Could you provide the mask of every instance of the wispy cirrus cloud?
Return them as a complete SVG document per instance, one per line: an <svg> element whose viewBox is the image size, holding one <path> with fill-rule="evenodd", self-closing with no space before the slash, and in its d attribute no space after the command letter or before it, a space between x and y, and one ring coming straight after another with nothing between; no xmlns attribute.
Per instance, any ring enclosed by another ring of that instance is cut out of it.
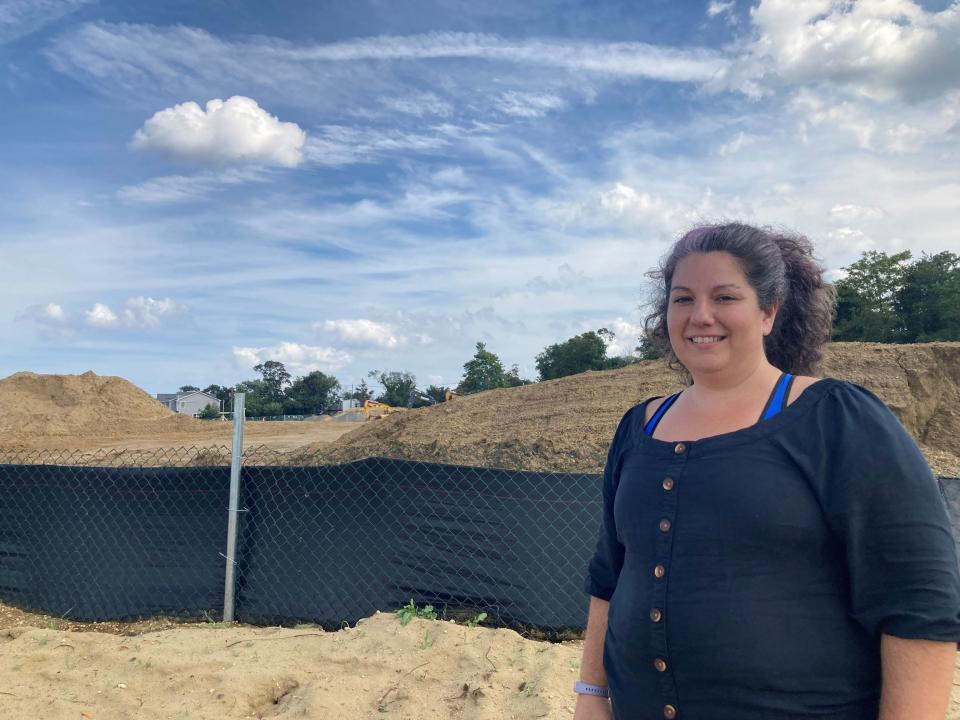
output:
<svg viewBox="0 0 960 720"><path fill-rule="evenodd" d="M71 14L82 7L93 3L98 0L4 0L0 5L0 45L13 41L30 34L57 20Z"/></svg>
<svg viewBox="0 0 960 720"><path fill-rule="evenodd" d="M261 168L246 168L244 169L229 169L221 171L204 171L191 175L177 175L156 177L136 184L121 187L116 194L120 201L137 204L160 204L199 201L216 192L232 186L250 182L261 182L266 180L268 176Z"/></svg>

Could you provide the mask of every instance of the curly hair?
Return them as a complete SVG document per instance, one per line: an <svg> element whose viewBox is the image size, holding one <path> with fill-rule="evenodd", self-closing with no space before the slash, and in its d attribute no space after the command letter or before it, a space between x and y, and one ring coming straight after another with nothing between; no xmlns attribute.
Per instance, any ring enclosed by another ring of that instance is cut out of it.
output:
<svg viewBox="0 0 960 720"><path fill-rule="evenodd" d="M647 342L664 354L670 367L680 373L687 384L693 383L689 371L680 363L670 343L667 326L668 299L675 270L680 260L693 253L726 252L737 258L749 283L756 292L760 309L767 310L777 303L778 309L772 330L763 340L766 359L781 371L797 374L812 374L822 359L823 347L830 340L836 305L836 288L821 277L825 269L813 256L813 245L806 237L792 232L738 223L726 223L696 227L685 233L673 246L657 268L645 274L654 282L654 295L650 305L652 309L645 319L644 326Z"/></svg>

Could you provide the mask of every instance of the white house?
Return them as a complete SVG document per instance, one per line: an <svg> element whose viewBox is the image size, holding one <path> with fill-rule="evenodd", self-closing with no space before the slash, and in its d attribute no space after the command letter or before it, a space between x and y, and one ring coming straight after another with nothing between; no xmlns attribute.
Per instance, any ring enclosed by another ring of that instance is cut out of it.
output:
<svg viewBox="0 0 960 720"><path fill-rule="evenodd" d="M220 411L222 411L222 403L216 396L197 390L172 394L157 393L157 400L175 412L194 416L201 412L205 407L212 404Z"/></svg>

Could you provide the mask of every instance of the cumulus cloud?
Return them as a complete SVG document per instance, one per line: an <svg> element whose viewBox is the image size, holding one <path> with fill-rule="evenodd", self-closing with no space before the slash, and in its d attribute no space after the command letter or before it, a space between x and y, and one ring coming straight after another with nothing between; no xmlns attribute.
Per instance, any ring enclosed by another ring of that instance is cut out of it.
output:
<svg viewBox="0 0 960 720"><path fill-rule="evenodd" d="M322 323L315 324L315 328L334 333L346 342L358 345L371 345L389 349L393 349L406 342L406 337L396 335L393 326L361 318L355 319L328 320Z"/></svg>
<svg viewBox="0 0 960 720"><path fill-rule="evenodd" d="M608 357L627 356L635 354L634 350L637 346L643 333L643 328L641 324L631 322L621 317L617 317L608 327L614 334L614 339L606 345L606 353Z"/></svg>
<svg viewBox="0 0 960 720"><path fill-rule="evenodd" d="M139 296L127 299L124 307L119 313L115 312L107 305L103 303L95 303L93 307L83 313L86 324L94 327L103 328L153 329L160 326L164 318L180 312L183 308L169 297L159 300L149 297Z"/></svg>
<svg viewBox="0 0 960 720"><path fill-rule="evenodd" d="M542 117L551 111L563 109L566 105L565 101L556 95L545 93L534 93L514 91L507 91L498 96L495 102L496 108L502 113L516 117L529 118Z"/></svg>
<svg viewBox="0 0 960 720"><path fill-rule="evenodd" d="M314 346L285 341L271 347L233 347L232 351L235 361L246 369L269 360L282 362L292 375L303 375L317 370L325 372L336 371L351 363L353 359L351 355L332 347Z"/></svg>
<svg viewBox="0 0 960 720"><path fill-rule="evenodd" d="M845 224L853 223L865 220L875 220L883 218L885 214L881 208L869 206L862 206L854 204L837 204L830 209L829 214L831 218Z"/></svg>
<svg viewBox="0 0 960 720"><path fill-rule="evenodd" d="M690 224L697 219L699 213L692 208L680 203L670 201L659 195L637 190L631 186L618 181L613 188L599 193L599 204L603 211L627 221L647 223L671 232L675 231Z"/></svg>
<svg viewBox="0 0 960 720"><path fill-rule="evenodd" d="M306 133L294 123L281 121L260 108L256 101L248 97L234 96L225 101L218 99L208 100L205 111L196 102L188 102L157 112L136 133L131 143L132 149L164 153L185 161L214 164L243 162L288 167L295 167L302 162Z"/></svg>
<svg viewBox="0 0 960 720"><path fill-rule="evenodd" d="M892 0L851 2L847 0L763 0L750 13L755 33L742 57L721 72L712 85L738 88L752 94L763 94L775 78L788 84L829 83L848 88L858 95L879 98L903 97L918 100L934 97L952 88L960 87L960 45L956 41L960 26L960 4L954 3L940 12L929 12L912 0Z"/></svg>
<svg viewBox="0 0 960 720"><path fill-rule="evenodd" d="M15 315L15 320L31 320L43 325L58 326L63 325L68 319L66 314L62 306L56 303L49 303L44 305L40 304L30 306Z"/></svg>
<svg viewBox="0 0 960 720"><path fill-rule="evenodd" d="M97 327L113 327L119 323L119 318L107 305L100 303L96 303L93 308L85 312L86 322L90 325Z"/></svg>

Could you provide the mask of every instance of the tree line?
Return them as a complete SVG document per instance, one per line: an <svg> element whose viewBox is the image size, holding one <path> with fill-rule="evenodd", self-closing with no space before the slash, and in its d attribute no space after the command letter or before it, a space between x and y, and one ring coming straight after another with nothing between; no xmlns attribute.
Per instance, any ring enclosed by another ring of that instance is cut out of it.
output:
<svg viewBox="0 0 960 720"><path fill-rule="evenodd" d="M865 251L860 259L844 269L847 275L836 283L838 302L832 337L837 342L850 341L902 343L960 340L960 256L948 251L913 259L910 250L891 255L876 251ZM358 386L346 391L335 377L316 371L294 379L280 361L267 361L252 367L261 377L229 387L213 384L203 389L220 400L224 410L230 410L234 391L246 393L246 414L252 416L306 415L326 413L339 408L342 400L373 400L397 407L417 407L443 402L449 390L464 394L529 384L535 380L521 378L517 364L505 369L498 355L477 341L474 354L463 366L463 376L456 387L429 385L421 389L413 372L369 370L367 377L384 389L375 394L364 378ZM612 331L601 327L548 346L534 358L540 382L591 370L605 370L659 357L655 349L642 337L630 356L607 357L607 350L616 337ZM212 407L205 411L206 417L217 417L217 409ZM182 386L179 391L199 390L193 386Z"/></svg>

